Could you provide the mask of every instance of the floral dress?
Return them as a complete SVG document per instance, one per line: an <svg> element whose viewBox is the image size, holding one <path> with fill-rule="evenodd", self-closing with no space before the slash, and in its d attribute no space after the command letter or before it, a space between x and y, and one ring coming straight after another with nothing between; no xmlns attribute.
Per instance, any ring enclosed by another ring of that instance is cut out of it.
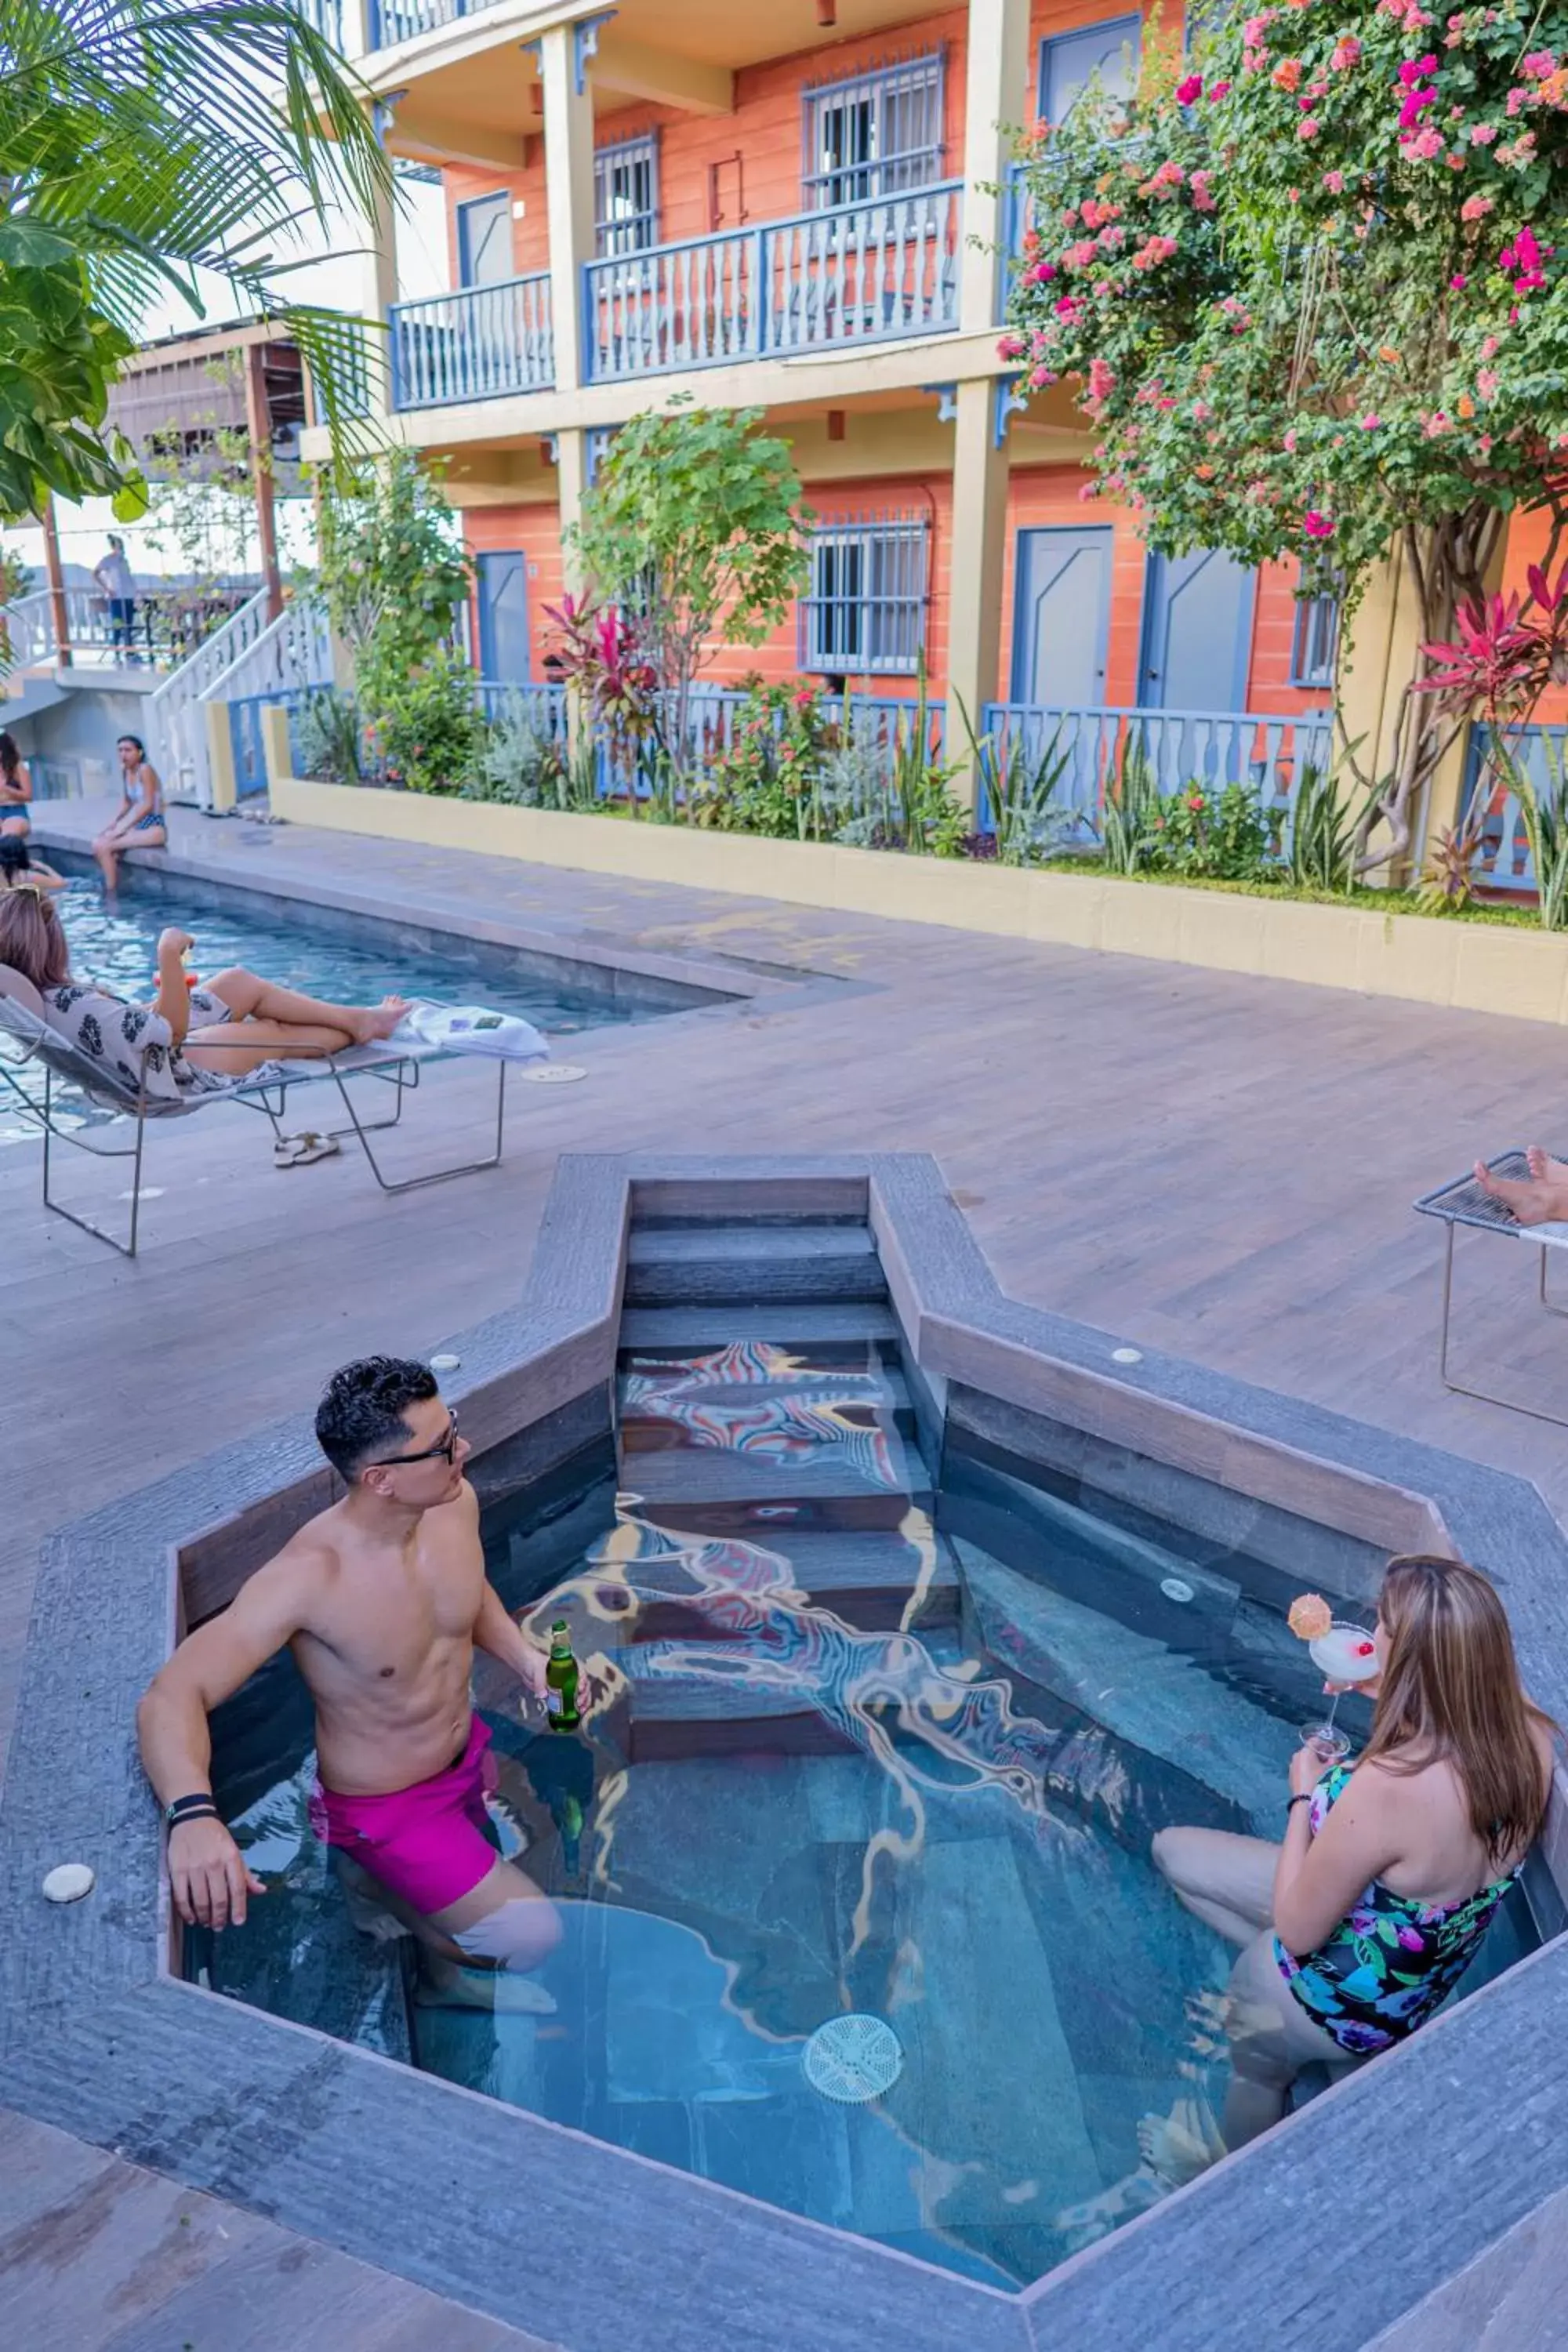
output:
<svg viewBox="0 0 1568 2352"><path fill-rule="evenodd" d="M1384 2051L1424 2023L1451 1991L1470 1963L1500 1902L1519 1875L1517 1868L1459 1904L1430 1906L1373 1881L1333 1933L1315 1951L1298 1960L1274 1937L1274 1953L1282 1975L1301 2005L1344 2051L1358 2054ZM1313 1793L1308 1814L1314 1837L1350 1779L1352 1767L1341 1762L1321 1777Z"/></svg>
<svg viewBox="0 0 1568 2352"><path fill-rule="evenodd" d="M150 1005L124 1002L103 989L73 982L40 992L48 1025L99 1067L115 1091L134 1096L142 1091L148 1099L179 1102L230 1088L234 1079L190 1061L174 1044L170 1023ZM231 1018L228 1007L210 991L198 988L191 991L191 1028L220 1026Z"/></svg>

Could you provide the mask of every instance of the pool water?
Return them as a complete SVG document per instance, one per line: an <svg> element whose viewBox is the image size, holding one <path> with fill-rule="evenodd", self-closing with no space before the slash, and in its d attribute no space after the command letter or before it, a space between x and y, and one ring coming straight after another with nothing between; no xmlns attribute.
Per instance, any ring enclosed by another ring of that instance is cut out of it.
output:
<svg viewBox="0 0 1568 2352"><path fill-rule="evenodd" d="M449 1003L482 1003L494 1009L520 1015L553 1038L647 1017L658 1008L625 996L559 990L501 950L487 949L469 960L405 947L388 924L385 946L335 937L328 925L210 907L214 892L202 892L195 911L183 911L177 895L107 904L95 880L72 879L55 900L70 943L73 968L125 998L147 1000L155 992L155 945L163 929L175 923L195 937L188 967L205 981L228 967L243 966L279 984L331 1002L372 1004L395 992ZM37 1140L37 1133L0 1101L0 1143ZM67 1123L101 1118L69 1089L60 1088Z"/></svg>
<svg viewBox="0 0 1568 2352"><path fill-rule="evenodd" d="M476 1690L496 1738L495 1836L560 1903L567 1934L541 1976L552 2012L500 2019L406 2000L410 1955L356 1931L308 1822L308 1715L259 1679L216 1726L220 1799L269 1892L244 1930L190 1942L208 1981L552 2119L1005 2289L1031 2280L1153 2201L1136 2144L1140 2118L1218 2113L1226 2075L1217 2008L1233 1953L1175 1902L1148 1859L1152 1832L1174 1822L1281 1835L1289 1760L1321 1685L1282 1615L1299 1579L1161 1523L1134 1505L950 1453L942 1494L933 1497L896 1352L868 1343L622 1353L620 1483L551 1520L494 1508L486 1522L491 1579L538 1633L565 1614L590 1696L578 1736L530 1732L499 1669L480 1660ZM805 2059L812 2035L848 2011L891 2028L900 2071L879 2096L843 2103L814 2087ZM1480 1971L1493 1974L1532 1938L1520 1903L1494 1928ZM1350 1700L1343 1719L1364 1737L1366 1703Z"/></svg>

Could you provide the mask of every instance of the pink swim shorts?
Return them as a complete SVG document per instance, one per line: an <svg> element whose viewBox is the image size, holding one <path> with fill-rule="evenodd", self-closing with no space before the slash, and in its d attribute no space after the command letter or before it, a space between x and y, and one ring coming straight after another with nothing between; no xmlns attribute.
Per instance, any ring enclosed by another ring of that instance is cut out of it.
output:
<svg viewBox="0 0 1568 2352"><path fill-rule="evenodd" d="M461 1899L481 1882L499 1857L489 1835L483 1792L495 1785L496 1772L489 1729L476 1713L463 1753L444 1771L396 1792L341 1795L318 1783L310 1810L317 1836L342 1850L384 1886L428 1917Z"/></svg>

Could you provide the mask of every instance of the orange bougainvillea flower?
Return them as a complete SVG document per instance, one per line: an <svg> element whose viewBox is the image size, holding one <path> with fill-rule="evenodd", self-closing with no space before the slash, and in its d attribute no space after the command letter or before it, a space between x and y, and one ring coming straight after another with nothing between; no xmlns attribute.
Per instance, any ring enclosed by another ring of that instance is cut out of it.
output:
<svg viewBox="0 0 1568 2352"><path fill-rule="evenodd" d="M1392 365L1399 363L1400 354L1394 347L1385 344L1379 347L1378 357L1385 362Z"/></svg>
<svg viewBox="0 0 1568 2352"><path fill-rule="evenodd" d="M1300 1595L1291 1604L1287 1620L1289 1628L1300 1640L1310 1641L1320 1638L1328 1632L1332 1622L1331 1610L1326 1600L1315 1592Z"/></svg>
<svg viewBox="0 0 1568 2352"><path fill-rule="evenodd" d="M1461 420L1469 421L1474 415L1475 412L1473 400L1467 394L1461 394L1457 403L1457 413Z"/></svg>

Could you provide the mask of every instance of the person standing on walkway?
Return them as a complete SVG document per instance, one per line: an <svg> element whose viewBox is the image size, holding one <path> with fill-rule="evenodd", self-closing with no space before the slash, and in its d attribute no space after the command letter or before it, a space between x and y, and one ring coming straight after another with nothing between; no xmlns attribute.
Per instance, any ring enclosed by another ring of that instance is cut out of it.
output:
<svg viewBox="0 0 1568 2352"><path fill-rule="evenodd" d="M93 577L107 601L111 643L115 650L123 650L129 659L135 660L133 646L136 603L134 576L125 555L123 539L111 533L107 552L94 569Z"/></svg>

